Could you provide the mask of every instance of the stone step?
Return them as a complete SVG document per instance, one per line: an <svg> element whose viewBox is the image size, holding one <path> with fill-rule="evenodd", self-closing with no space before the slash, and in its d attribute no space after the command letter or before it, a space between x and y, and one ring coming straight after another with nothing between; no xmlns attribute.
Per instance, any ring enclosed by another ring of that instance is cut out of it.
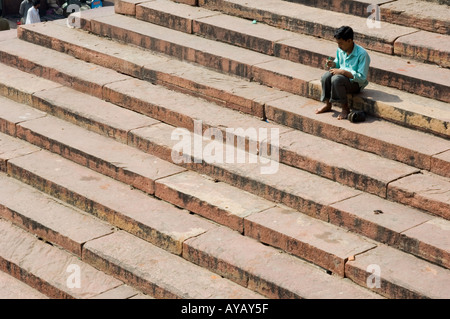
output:
<svg viewBox="0 0 450 319"><path fill-rule="evenodd" d="M418 29L444 34L450 34L450 21L445 13L447 8L436 3L427 3L422 0L398 0L394 1L386 0L348 0L344 1L332 0L284 0L291 2L300 4L354 15L367 18L374 18L379 21L408 26L413 26Z"/></svg>
<svg viewBox="0 0 450 319"><path fill-rule="evenodd" d="M148 296L160 298L261 298L262 296L218 276L206 270L192 264L181 258L156 247L142 240L136 245L137 238L121 230L111 234L90 240L83 247L83 259L77 258L57 247L39 240L31 234L13 225L7 221L0 219L0 240L2 244L0 250L0 264L3 271L8 270L11 274L27 284L41 291L51 298L108 299L148 298ZM122 240L114 243L119 247L125 250L108 263L103 272L98 269L105 263L104 248L99 243L109 243L112 238L117 239L118 235ZM145 257L140 263L133 263L133 268L124 269L124 265L128 262L127 257L134 261L138 258ZM79 286L75 286L77 280L73 279L76 274L80 275ZM152 270L147 273L144 265L153 265ZM130 282L129 286L115 278L122 276L123 281ZM120 268L120 273L111 272L112 267ZM105 273L112 273L113 277ZM139 287L139 291L132 287ZM127 276L122 275L127 271ZM133 282L136 277L138 281Z"/></svg>
<svg viewBox="0 0 450 319"><path fill-rule="evenodd" d="M355 41L359 42L368 49L393 55L399 55L447 67L450 66L448 57L450 52L448 35L434 33L407 26L402 26L380 21L380 28L375 27L364 18L303 5L279 0L249 0L243 3L238 0L199 0L199 6L236 16L265 23L279 28L310 35L333 41L334 31L341 26L343 21L355 30ZM416 41L408 41L408 36L415 34L423 33L421 37L417 36ZM420 55L416 56L420 51Z"/></svg>
<svg viewBox="0 0 450 319"><path fill-rule="evenodd" d="M169 164L165 166L159 161L159 173L157 177L147 173L146 166L154 166L155 161L151 155L142 154L130 147L113 141L93 133L86 132L81 128L52 117L48 116L17 124L17 135L23 139L57 153L73 161L126 183L133 185L128 178L117 172L121 170L121 166L126 167L129 175L140 181L138 188L156 195L157 197L236 230L244 232L245 219L249 214L273 207L274 203L262 200L258 197L247 194L236 204L229 204L243 196L241 191L223 183L215 183L191 173L179 174L182 170L172 168ZM382 201L374 202L374 208L382 209L389 214L395 210L395 221L388 214L384 225L379 225L380 217L370 220L373 211L365 217L360 211L334 211L324 220L330 220L330 215L339 216L332 219L334 223L364 235L369 234L370 238L398 247L406 247L404 242L412 239L399 235L402 231L432 218L400 205L394 206ZM440 264L446 265L447 261L445 243L441 246L432 240L428 251L416 249L414 253ZM148 150L142 143L145 139L145 127L135 130L138 132L134 138L134 131L130 131L130 143ZM0 115L3 122L9 113L17 113L18 106L13 105L9 112L5 102ZM84 98L78 93L70 99L70 92L68 88L61 96L72 101L82 100L87 102L88 97ZM77 119L81 125L86 122L92 122L88 113ZM358 224L355 220L362 220L366 226L361 228L353 226ZM59 108L58 104L51 104L53 112ZM141 169L133 158L141 159ZM111 130L115 130L113 124L98 124L102 127L113 125ZM166 174L166 179L163 173L165 167L171 168ZM26 108L23 104L21 112L28 113ZM347 214L345 219L338 218L343 214ZM152 187L139 187L139 185L152 185ZM220 198L225 198L227 205L222 202ZM369 199L365 199L361 202L366 203ZM404 216L405 225L400 215ZM129 110L131 119L133 113ZM68 114L69 118L76 118ZM121 154L119 160L117 152ZM438 227L435 232L440 233ZM423 245L430 240L426 239ZM151 139L146 145L152 143ZM57 99L51 102L56 103Z"/></svg>
<svg viewBox="0 0 450 319"><path fill-rule="evenodd" d="M118 205L122 206L121 213L125 215L132 210L129 206L124 207L122 197L132 198L134 205L144 207L145 215L152 215L149 206L146 202L153 201L150 197L144 196L138 200L136 196L131 197L133 190L125 191L125 187L119 194L116 182L93 172L52 154L42 151L35 153L41 159L22 157L8 161L9 168L8 173L14 177L71 204L82 207L86 210L92 207L90 213L99 216L100 206L106 207L106 201L115 201L117 205L109 204L108 210L105 215L115 214L114 218L98 216L116 226L125 229L139 237L145 238L145 242L156 241L148 237L152 236L136 229L141 225L136 225L144 219L151 220L155 226L155 219L164 219L165 223L160 223L156 228L165 229L161 231L169 236L177 237L181 244L190 238L197 237L203 232L213 231L217 227L212 224L207 225L197 218L195 224L190 223L181 215L196 217L179 210L179 215L170 222L168 216L131 216L127 223L118 221ZM328 267L341 276L346 258L341 258L347 254L355 255L376 246L365 240L326 223L317 221L311 218L305 217L313 223L319 223L318 232L321 228L327 233L334 232L340 237L339 244L329 244L321 239L304 239L310 242L307 259L312 259L323 265ZM83 245L83 258L89 263L100 269L153 296L159 298L168 296L140 285L138 281L126 279L137 275L131 274L123 275L122 270L117 270L118 266L110 263L104 264L105 258L96 251L95 253L90 250L92 240ZM173 250L165 244L161 244L161 235L155 232L152 237L157 237L158 245L177 254L181 254L182 250ZM153 252L158 251L165 255L172 255L147 243ZM101 195L120 197L120 200L100 199ZM93 191L93 187L85 184L92 184L94 179L100 190ZM90 204L82 203L81 197L94 202ZM90 199L85 195L79 195L82 189L90 198L97 197L98 199ZM163 215L172 215L170 210L166 208ZM109 243L108 235L100 237ZM69 184L84 184L77 187ZM180 222L186 231L180 229ZM61 176L61 171L66 172L65 176ZM124 247L123 240L119 246ZM76 204L73 198L77 196ZM186 264L180 269L186 269ZM223 288L217 289L223 293ZM136 251L142 252L143 248ZM192 274L187 277L192 279ZM134 250L126 248L130 252ZM117 255L113 259L118 260ZM168 265L160 265L164 268ZM143 266L142 262L137 264ZM318 247L313 247L314 243Z"/></svg>
<svg viewBox="0 0 450 319"><path fill-rule="evenodd" d="M7 274L0 270L0 299L48 299L48 297L36 290L25 284L19 280Z"/></svg>
<svg viewBox="0 0 450 319"><path fill-rule="evenodd" d="M41 151L33 154L44 158L38 159L46 163L38 162L34 163L36 170L45 171L49 176L43 176L39 173L26 170L23 166L25 162L39 160L22 156L8 161L9 170L8 174L34 186L34 187L89 213L117 227L127 231L167 250L180 255L182 242L187 238L198 234L214 227L214 224L167 203L156 199L140 191L133 189L128 185L119 182L51 153ZM14 164L15 159L21 163Z"/></svg>
<svg viewBox="0 0 450 319"><path fill-rule="evenodd" d="M216 127L222 130L222 136L226 136L226 128L242 127L246 130L248 128L263 128L272 130L276 126L259 121L220 107L183 94L176 93L140 80L131 80L127 81L119 81L117 85L111 84L104 86L105 92L101 93L104 98L116 104L167 122L172 125L184 127L195 132L195 120L202 120L205 125L200 127L201 132L206 128ZM332 154L318 156L317 150L314 145L322 141L312 136L298 132L288 133L286 142L277 143L281 146L280 155L283 163L296 166L335 180L375 193L386 198L386 189L389 183L402 177L417 172L413 168L387 161L385 165L393 171L386 169L387 175L382 175L383 171L379 169L379 163L384 160L371 155L360 152L357 158L365 158L365 162L371 162L375 165L372 170L369 166L363 175L357 171L358 164L347 166L341 164L338 158L333 150L341 148L341 152L349 161L347 152L357 152L349 148L345 149L338 145L327 145L318 147L331 150ZM443 202L446 203L445 191L449 187L445 179L438 179L438 183L441 187ZM292 142L299 138L299 134L303 134L302 139L308 139L312 142L301 144ZM447 207L445 204L442 211L434 212L447 218ZM61 54L50 50L46 55L52 55L55 61ZM155 96L157 102L148 103L145 98L150 95ZM299 153L306 145L310 155L305 156ZM332 159L324 165L317 165L318 161L323 162L321 157ZM85 80L82 69L80 82L88 83L89 79ZM223 114L220 120L215 116L218 112ZM285 131L280 127L281 137L284 137ZM91 64L85 64L84 68L92 68ZM423 209L428 209L426 205L416 207ZM338 171L332 168L341 165ZM192 105L192 108L186 108L186 105ZM116 169L113 169L113 174L117 174ZM241 132L241 136L249 133ZM208 113L213 116L207 118ZM83 67L79 63L78 68ZM421 202L415 202L418 206ZM434 200L438 205L439 201Z"/></svg>
<svg viewBox="0 0 450 319"><path fill-rule="evenodd" d="M35 154L36 158L23 156L8 161L8 174L63 200L119 227L145 239L150 242L176 254L181 254L181 246L184 240L213 228L213 224L205 223L200 219L181 210L161 202L156 206L158 202L107 178L98 173L90 172L88 168L79 167L74 163L63 160L52 154L41 151L29 155L31 156ZM323 222L312 221L319 224L318 228L330 228L328 233L337 233L342 238L350 238L344 242L340 242L338 247L326 245L324 249L317 245L313 246L312 251L319 249L326 252L327 259L320 256L316 259L314 254L303 256L301 250L297 254L333 272L343 276L343 266L348 253L356 254L374 246L360 239L354 235L348 234L338 228ZM132 200L133 205L125 206L124 199ZM340 246L346 247L346 250L335 252ZM64 176L57 176L62 171L67 172ZM166 211L161 217L161 209ZM308 241L312 239L304 238Z"/></svg>
<svg viewBox="0 0 450 319"><path fill-rule="evenodd" d="M441 268L435 265L429 265L422 260L388 247L380 246L356 256L353 260L346 263L346 269L352 272L348 277L364 287L368 287L388 298L448 298L450 292L448 288L449 278L449 270ZM276 269L268 274L282 278L291 285L295 284L289 277L298 273L298 268L292 269L277 266L283 256L272 253L264 252L254 248L251 242L242 245L237 241L238 237L228 230L224 230L215 234L207 233L187 241L185 245L185 250L192 260L207 267L212 267L229 272L227 265L228 260L239 260L238 269L232 269L239 280L247 280L251 285L258 286L262 283L256 280L245 271L248 264L257 271L261 271L267 268ZM312 293L320 295L311 297L316 298L326 291L316 290ZM207 252L199 256L192 248ZM409 280L409 273L417 275ZM372 274L372 267L378 272ZM242 247L252 247L248 250ZM266 257L261 261L261 255ZM300 279L305 276L297 275ZM391 263L394 258L396 263ZM232 246L233 250L227 248ZM266 289L271 289L269 285Z"/></svg>
<svg viewBox="0 0 450 319"><path fill-rule="evenodd" d="M450 293L449 287L450 283L450 277L448 273L448 269L444 269L437 266L431 266L420 259L410 255L405 254L389 247L380 245L376 248L366 252L356 257L354 261L349 261L346 265L346 273L350 279L361 284L364 283L383 295L388 295L392 298L400 299L413 298L447 299Z"/></svg>
<svg viewBox="0 0 450 319"><path fill-rule="evenodd" d="M136 286L141 290L158 299L173 299L177 298L190 299L262 299L263 296L219 276L201 267L195 265L179 256L174 255L124 231L120 231L87 243L83 248L83 255L86 260L106 272L118 277L130 285Z"/></svg>
<svg viewBox="0 0 450 319"><path fill-rule="evenodd" d="M135 274L129 274L130 269L137 268L134 262L131 266L128 264L132 262L130 260L126 260L119 265L111 263L111 259L117 261L118 256L125 256L124 252L121 252L118 247L120 247L129 253L132 249L125 248L122 241L117 248L115 245L116 249L109 248L110 241L110 236L106 236L98 240L103 243L99 249L97 245L96 246L97 240L92 241L89 242L83 246L83 247L89 251L84 251L83 254L84 258L95 264L96 267L104 270L109 273L113 273L119 276L122 276L127 279L127 283L131 284L135 284L134 278ZM324 241L322 245L331 246L336 245L336 242L339 242L339 246L342 246L344 238L348 238L345 241L347 246L349 244L348 240L349 240L349 236L343 236L343 234L339 234L339 231L334 230L331 232L322 232L322 235L318 235L314 241L320 246L320 240L322 236ZM51 155L46 159L48 160L38 159L35 158L30 161L24 157L14 160L9 160L8 165L14 165L21 161L23 165L26 161L32 166L34 166L33 173L31 172L28 173L28 183L30 180L30 174L37 173L36 170L41 170L39 163L49 163L49 167L48 172L49 170L52 175L52 171L55 169L54 160L50 160L50 158L55 156ZM205 253L197 247L194 246L203 243L203 238L198 240L193 243L189 242L187 246L189 249L189 258L194 258L191 256L196 256L205 255ZM308 232L312 231L311 230L311 226L315 223L312 219L308 220L306 217L297 216L297 223L302 224L309 229ZM161 292L156 290L152 287L153 288L146 288L146 285L142 286L142 282L143 281L139 281L141 284L139 287L142 290L152 294L153 296L160 297L166 295L160 295ZM246 274L250 276L255 283L255 286L261 285L261 279L257 279L254 273L248 274L246 270ZM276 288L282 296L286 296L287 292L282 289L283 285L287 285L285 281L281 281L283 282L281 286ZM57 169L60 167L56 167L56 170L60 172L62 171L67 172L73 172L74 170L65 165L65 169ZM268 278L266 276L272 276L276 275L270 272L264 276L260 276L263 277L262 283ZM273 251L272 255L276 255L277 259L277 263L280 263L279 257L279 253L274 253ZM40 156L45 155L44 152L46 151L40 151L42 152L33 153ZM221 238L216 233L212 235L207 237ZM208 251L209 258L216 253ZM59 159L57 163L60 164L66 161L65 160ZM86 178L83 180L91 180L96 178L90 174L92 178ZM104 250L107 248L111 249L107 252L110 254L105 254ZM351 254L352 252L351 250L347 250L343 253ZM74 181L75 179L72 175L69 178L70 181ZM238 245L238 247L249 247L246 243L245 245ZM341 288L345 290L345 284L340 284ZM208 232L214 231L218 228L213 228L207 231ZM237 254L233 251L229 251L228 254ZM291 288L295 294L298 287L297 285L297 289ZM129 258L135 261L135 255ZM296 265L295 268L299 271L301 268ZM136 239L133 240L140 241L144 245L144 241ZM263 288L258 288L264 291L266 291L263 284ZM302 271L312 271L306 268ZM331 283L327 282L327 287L329 287ZM144 275L147 276L153 277L147 273ZM292 280L287 281L292 285ZM11 174L17 176L9 170L8 170ZM338 235L334 239L332 238L334 235ZM58 195L62 193L59 189ZM193 238L199 238L199 236L194 236ZM207 246L209 250L213 247ZM139 251L146 251L143 249L139 249ZM353 242L353 246L355 243L351 239L350 242ZM148 260L144 255L143 258L146 260ZM350 288L347 289L353 290L356 288ZM95 194L97 192L91 192L91 194ZM91 247L91 243L95 247L93 248ZM132 247L137 247L134 243ZM311 247L306 250L311 251ZM317 274L312 277L320 276ZM82 175L86 177L87 173ZM119 233L116 233L112 236L115 236ZM134 237L130 235L126 235L129 237ZM60 177L60 173L56 175ZM185 265L182 269L186 269ZM187 243L184 243L185 248ZM12 169L16 172L18 170ZM307 277L309 278L312 276L310 275ZM93 258L99 258L94 260ZM294 263L294 260L290 261ZM165 264L164 267L168 267ZM151 249L154 250L156 247ZM156 279L152 282L157 281ZM15 161L16 163L11 163ZM273 267L268 267L271 269ZM335 294L337 292L332 292ZM111 187L108 188L111 190ZM319 231L319 228L316 229ZM241 239L244 240L249 240L245 239ZM195 250L192 248L195 247ZM291 295L292 293L287 294ZM161 251L160 249L157 251ZM201 258L204 260L205 258ZM125 271L123 270L125 267ZM306 291L308 292L308 288ZM316 298L318 297L316 294ZM55 178L58 179L58 177ZM102 184L105 185L105 183ZM302 293L305 294L305 292ZM67 178L62 178L65 179ZM258 213L261 214L263 213ZM258 220L260 219L255 219ZM292 246L292 241L291 244ZM154 272L149 272L152 273ZM354 292L353 295L354 297ZM105 247L106 244L106 248Z"/></svg>
<svg viewBox="0 0 450 319"><path fill-rule="evenodd" d="M150 50L170 55L176 58L191 62L229 74L240 76L268 86L274 87L288 92L318 100L320 96L320 77L324 74L322 70L279 58L270 56L245 49L183 33L121 15L110 15L90 20L92 33L105 37L112 38L119 41L140 46ZM369 113L405 126L423 130L446 137L450 136L448 122L449 114L448 103L426 98L396 89L370 83L361 93L356 95L351 99L352 107L356 109L362 109Z"/></svg>
<svg viewBox="0 0 450 319"><path fill-rule="evenodd" d="M84 299L91 298L122 285L122 282L96 269L79 258L57 247L40 240L35 236L5 220L0 218L0 270L12 276L49 297L53 299ZM77 274L81 277L76 278Z"/></svg>
<svg viewBox="0 0 450 319"><path fill-rule="evenodd" d="M112 227L95 219L91 215L84 214L80 211L66 205L28 186L18 182L4 174L0 174L0 217L11 222L46 241L50 242L61 247L80 258L83 244L92 239L104 236L115 231Z"/></svg>
<svg viewBox="0 0 450 319"><path fill-rule="evenodd" d="M132 122L133 116L145 121L137 122L151 125L159 122L149 118L143 119L144 117L111 104L101 103L101 100L97 100L95 106L88 105L92 110L78 108L78 103L72 103L71 110L64 109L58 104L50 105L57 115L59 110L61 118L68 118L81 125L90 123L89 128L94 131L108 128L102 134L108 136L108 132L120 132L127 123L107 122L113 118L117 120L122 116L128 117L131 126L125 131L125 138L115 135L120 143L94 133L89 132L78 126L72 125L52 116L42 117L43 122L22 121L14 122L16 114L32 114L35 109L0 97L1 104L0 109L0 122L7 126L16 126L15 133L10 135L19 137L40 147L45 148L69 158L73 161L93 169L103 174L119 180L152 195L155 188L154 184L156 179L178 173L184 170L174 165L165 162L154 156L146 154L126 145L128 131L134 128L146 127ZM59 91L61 97L69 98L87 105L84 97L67 90ZM99 113L95 114L95 111L102 111L109 114L109 117L101 118ZM117 110L117 115L111 116Z"/></svg>
<svg viewBox="0 0 450 319"><path fill-rule="evenodd" d="M105 67L114 68L120 65L118 71L159 84L186 93L205 98L226 107L260 117L266 116L269 120L360 149L402 162L415 167L428 170L450 178L449 161L445 153L450 147L447 141L385 122L372 121L368 127L343 125L331 118L319 117L313 112L320 104L295 95L269 88L175 60L153 55L146 51L139 51L121 44L99 39L94 36L69 30L58 25L48 28L42 25L45 31L40 32L34 27L34 40L40 43L51 43L51 48L72 54L79 59L90 61ZM58 95L50 97L46 96L45 100L53 101L57 96L60 102L66 94L64 105L70 107L70 103L81 98L71 98L64 87ZM79 102L76 109L93 108L92 104L105 103L100 100L90 103ZM108 136L119 135L115 128L100 128L101 131L108 130ZM126 131L120 130L120 140L126 140ZM45 106L46 102L40 102L45 105L37 106L50 112L51 106ZM144 125L145 119L135 119L137 125ZM114 52L123 52L123 58L118 58ZM107 119L109 112L103 112L100 116ZM39 92L34 95L46 95L46 92ZM410 142L412 137L416 141L412 146ZM13 83L16 89L19 84ZM67 120L71 115L65 115ZM118 119L113 119L116 124Z"/></svg>
<svg viewBox="0 0 450 319"><path fill-rule="evenodd" d="M140 130L146 131L146 130L158 128L164 126L163 124L153 124L151 126L135 130L135 131ZM14 159L7 162L9 163L7 164L11 165L11 161L12 162L19 159ZM33 161L33 162L42 163L46 161L38 160L37 161ZM42 150L41 152L35 153L38 154L39 154L43 152ZM169 135L166 135L166 143L167 141L167 136ZM97 193L94 191L90 192L93 193ZM54 169L54 166L53 166L50 168ZM34 155L34 153L30 155L28 156ZM173 131L173 127L171 130ZM327 239L329 239L328 236ZM104 184L103 186L105 186ZM167 143L166 144L167 146ZM89 177L88 178L89 180Z"/></svg>
<svg viewBox="0 0 450 319"><path fill-rule="evenodd" d="M278 146L280 162L305 170L355 188L369 192L385 198L388 184L408 175L418 173L418 169L346 146L322 139L302 132L294 131L284 133L285 128L273 126L269 129L279 129L279 137L271 136L274 131L270 131L269 137L278 139L275 144L266 145L268 149ZM178 172L174 167L152 164L151 170L146 167L139 169L143 162L154 163L158 161L152 156L133 155L136 160L133 164L127 157L122 158L110 154L111 147L106 141L95 144L90 137L86 136L86 141L78 139L75 145L75 149L69 152L75 161L96 169L109 176L117 178L135 187L152 194L154 185L140 181L136 176L141 175L147 176L152 180ZM196 105L198 112L181 112L172 108L172 104L163 103L167 97L161 94L161 99L155 99L153 104L162 109L160 113L169 114L175 112L178 119L184 117L183 122L187 123L202 119L202 126L198 126L198 130L204 131L204 127L221 128L225 140L228 136L226 129L233 129L237 132L238 128L242 128L241 124L247 123L252 126L244 126L242 135L247 134L255 143L262 142L260 149L265 147L261 136L249 134L253 128L256 133L258 129L268 129L264 122L257 121L244 115L228 114L218 107L215 111L209 107L203 108L201 104L186 100L185 104ZM68 152L64 150L67 141L73 141L75 136L83 136L83 131L74 127L66 126L62 123L52 118L42 118L41 120L19 124L16 135L38 145L51 149L55 148L58 153ZM39 96L41 100L39 108L46 111L51 110L54 114L63 113L60 118L76 118L75 113L80 113L80 109L73 103L70 107L58 112L65 101L83 101L84 106L93 105L92 109L101 103L92 98L86 97L69 89L58 89L54 92L47 91ZM89 122L98 127L111 127L115 130L114 124L105 123L98 117L84 115L79 115L78 123ZM15 111L14 106L8 108L6 104L0 115L3 122L11 123L9 114ZM210 122L210 119L200 117L202 113L207 114L216 114L222 112L220 122ZM84 159L80 160L75 159L80 151L92 157L86 164ZM114 146L114 151L127 150L127 146ZM100 165L101 161L100 157L106 158L112 157L107 163ZM166 121L174 126L183 124L177 121ZM138 110L153 115L151 109L147 107L146 111ZM154 169L158 169L159 175L152 176ZM173 95L172 102L177 100L175 93L169 93ZM159 120L166 120L163 115L158 115ZM192 128L187 124L192 131L196 131L197 125ZM110 163L123 163L111 167ZM33 142L36 137L41 142ZM63 96L62 103L59 96ZM85 116L88 120L82 121ZM266 155L267 151L261 150ZM109 114L113 113L108 109Z"/></svg>
<svg viewBox="0 0 450 319"><path fill-rule="evenodd" d="M158 0L136 4L136 19L152 23L183 32L192 33L210 39L242 47L262 53L319 68L324 69L328 57L336 55L337 43L289 31L282 30L263 24L251 25L248 20L215 12L208 10L175 3L169 0ZM450 103L450 70L431 65L410 61L399 57L395 57L368 50L371 60L371 66L368 77L370 82L392 87L412 93ZM23 33L19 36L23 39L35 39L32 35L26 37ZM115 13L121 13L118 7Z"/></svg>
<svg viewBox="0 0 450 319"><path fill-rule="evenodd" d="M340 145L325 141L310 135L299 132L289 132L280 127L280 157L283 163L295 166L354 187L386 197L386 191L389 183L402 177L419 172L413 168L390 161ZM116 87L112 84L104 86L105 92L101 94L107 99L123 107L146 114L176 126L187 127L191 132L195 130L195 120L202 120L206 128L215 127L221 129L225 137L227 128L261 128L272 129L278 127L235 113L231 110L223 109L212 104L155 86L147 82L138 80L120 81ZM75 95L70 98L71 92L57 87L57 93L43 94L51 97L50 101L59 101L58 96L64 96L63 100L78 100L89 106L84 97ZM105 164L103 172L111 176L124 175L135 181L136 174ZM56 115L62 111L55 111L55 105L48 106L48 102L38 104L45 110L51 110ZM151 184L147 189L143 188L146 184L138 180L133 185L152 194ZM151 95L159 98L152 103L145 102L145 97ZM23 137L27 134L27 127L21 126L22 131L18 134ZM355 159L368 165L363 169L359 163L351 164ZM448 189L447 182L439 180L443 190ZM52 124L41 125L37 124L34 129L45 128ZM444 205L440 214L446 216L447 207ZM98 166L97 159L93 159L89 165ZM9 122L9 111L6 111L4 121ZM219 112L223 114L218 122L215 116ZM380 170L379 165L384 162L386 169ZM59 53L50 51L54 55L53 59L57 59ZM415 207L427 209L418 202ZM342 157L336 156L336 150L340 150ZM96 122L94 117L85 122ZM206 114L211 114L213 118L205 118ZM58 143L52 147L62 148ZM80 115L69 115L70 119ZM103 123L97 127L107 127ZM196 107L186 108L187 104ZM64 112L75 113L68 111L67 106ZM331 153L322 153L322 149ZM32 133L28 140L33 140ZM52 120L42 119L48 123ZM68 133L69 139L74 135ZM69 106L74 110L77 106ZM94 149L102 149L95 145ZM87 83L82 77L81 82ZM130 166L138 167L137 163ZM91 104L98 104L95 100ZM183 101L182 105L176 101ZM199 128L203 132L204 126ZM249 133L243 132L241 136ZM369 163L374 163L372 168ZM85 147L79 144L79 148Z"/></svg>
<svg viewBox="0 0 450 319"><path fill-rule="evenodd" d="M219 274L230 276L233 281L240 283L271 298L306 298L310 299L335 298L377 299L381 296L368 294L365 289L359 289L350 284L346 279L328 275L324 272L318 272L304 262L290 255L261 244L255 240L241 235L236 232L224 227L220 227L213 232L209 232L188 240L184 244L183 254L186 259Z"/></svg>

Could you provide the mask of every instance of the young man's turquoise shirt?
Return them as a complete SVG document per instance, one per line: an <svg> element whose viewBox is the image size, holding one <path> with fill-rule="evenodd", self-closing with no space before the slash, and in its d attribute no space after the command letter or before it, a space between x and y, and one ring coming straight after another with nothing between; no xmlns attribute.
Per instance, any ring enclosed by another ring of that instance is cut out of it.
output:
<svg viewBox="0 0 450 319"><path fill-rule="evenodd" d="M336 68L342 69L348 71L353 74L353 79L350 79L350 81L358 83L361 89L362 89L368 85L367 77L369 72L370 58L368 54L365 49L358 45L354 43L354 48L350 55L347 55L347 53L339 48L337 49L336 56L334 60L336 64Z"/></svg>

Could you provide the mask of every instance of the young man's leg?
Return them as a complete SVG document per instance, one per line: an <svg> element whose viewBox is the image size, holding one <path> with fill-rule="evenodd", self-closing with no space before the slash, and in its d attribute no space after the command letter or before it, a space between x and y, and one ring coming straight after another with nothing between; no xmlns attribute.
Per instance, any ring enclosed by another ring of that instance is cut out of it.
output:
<svg viewBox="0 0 450 319"><path fill-rule="evenodd" d="M330 102L340 104L342 108L342 112L338 115L338 119L346 119L350 111L348 104L347 94L351 94L359 92L360 88L358 84L350 81L350 79L343 75L334 75L331 79L331 95Z"/></svg>
<svg viewBox="0 0 450 319"><path fill-rule="evenodd" d="M321 79L322 91L320 100L326 104L322 106L322 107L316 110L316 114L324 113L326 112L330 112L332 108L332 105L330 101L331 95L331 79L333 75L329 72L326 72L322 77Z"/></svg>

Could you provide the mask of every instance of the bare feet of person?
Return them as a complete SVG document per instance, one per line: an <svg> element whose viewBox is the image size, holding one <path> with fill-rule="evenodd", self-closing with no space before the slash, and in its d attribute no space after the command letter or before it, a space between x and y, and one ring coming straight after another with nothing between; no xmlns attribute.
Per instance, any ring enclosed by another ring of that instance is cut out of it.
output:
<svg viewBox="0 0 450 319"><path fill-rule="evenodd" d="M339 114L337 118L338 120L347 119L350 111L348 108L343 108L341 113Z"/></svg>
<svg viewBox="0 0 450 319"><path fill-rule="evenodd" d="M332 105L330 104L326 104L322 107L315 110L317 111L314 113L319 114L329 112L332 110Z"/></svg>

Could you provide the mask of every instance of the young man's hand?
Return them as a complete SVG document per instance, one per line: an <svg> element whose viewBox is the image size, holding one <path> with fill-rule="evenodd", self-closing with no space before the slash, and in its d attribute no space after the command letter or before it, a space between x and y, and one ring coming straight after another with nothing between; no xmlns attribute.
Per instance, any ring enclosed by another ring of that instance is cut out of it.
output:
<svg viewBox="0 0 450 319"><path fill-rule="evenodd" d="M351 72L346 71L342 69L338 69L335 68L331 69L330 68L329 72L334 75L336 75L340 74L345 76L349 78L353 78L353 76Z"/></svg>

